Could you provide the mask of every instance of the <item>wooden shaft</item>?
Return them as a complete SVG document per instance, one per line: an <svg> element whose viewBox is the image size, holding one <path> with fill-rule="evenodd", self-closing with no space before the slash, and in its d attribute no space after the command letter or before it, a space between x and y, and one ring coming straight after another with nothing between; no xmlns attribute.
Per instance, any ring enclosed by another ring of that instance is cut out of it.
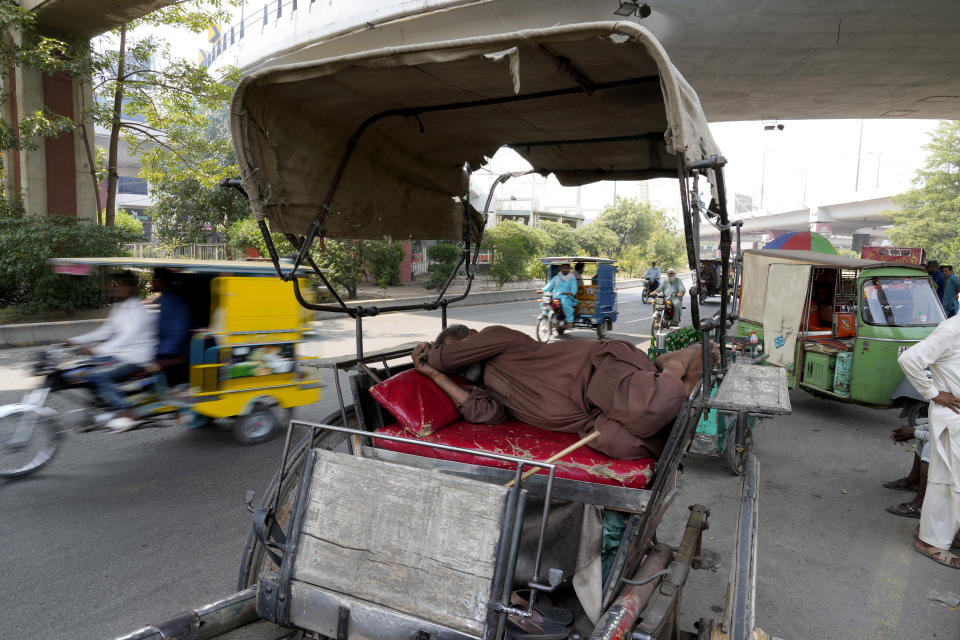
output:
<svg viewBox="0 0 960 640"><path fill-rule="evenodd" d="M546 463L553 463L593 441L600 435L598 431L595 431L573 444L555 454L543 462ZM521 476L521 481L525 480L535 474L542 467L534 466ZM512 487L514 484L514 479L503 485L506 487Z"/></svg>

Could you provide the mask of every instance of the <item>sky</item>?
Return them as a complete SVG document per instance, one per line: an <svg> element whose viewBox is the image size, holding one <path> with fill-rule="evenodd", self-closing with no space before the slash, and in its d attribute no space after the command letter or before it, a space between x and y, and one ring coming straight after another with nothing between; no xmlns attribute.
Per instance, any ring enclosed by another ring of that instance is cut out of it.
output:
<svg viewBox="0 0 960 640"><path fill-rule="evenodd" d="M924 148L939 120L824 120L784 121L782 130L764 131L765 122L729 122L710 125L715 139L728 162L725 172L728 193L752 196L755 208L771 211L786 211L839 202L896 194L909 189L916 170L923 165L926 155ZM535 196L543 209L573 207L577 201L577 189L562 187L552 178L528 176L510 181L502 189L503 195L523 201ZM636 182L590 184L581 188L580 199L586 218L592 218L613 201L614 194L621 197L645 197L644 185ZM650 201L674 214L679 206L677 182L670 179L652 180L646 188ZM492 159L490 166L495 173L525 169L527 163L513 151L503 150ZM477 182L484 186L491 180L477 176Z"/></svg>

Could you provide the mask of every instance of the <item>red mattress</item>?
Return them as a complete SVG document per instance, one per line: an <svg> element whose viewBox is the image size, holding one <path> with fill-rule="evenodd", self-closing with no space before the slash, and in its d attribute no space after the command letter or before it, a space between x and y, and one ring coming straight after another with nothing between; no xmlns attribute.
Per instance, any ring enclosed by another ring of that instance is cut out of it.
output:
<svg viewBox="0 0 960 640"><path fill-rule="evenodd" d="M484 425L458 421L418 440L537 460L544 460L579 440L577 434L548 431L521 422L511 421L498 425ZM557 462L556 477L579 481L641 489L645 489L653 474L656 459L622 460L609 457L585 446ZM441 450L403 442L375 439L375 446L398 452L489 467L514 468L510 463L480 456ZM376 431L383 434L410 437L399 424L393 424ZM537 471L546 475L546 469Z"/></svg>

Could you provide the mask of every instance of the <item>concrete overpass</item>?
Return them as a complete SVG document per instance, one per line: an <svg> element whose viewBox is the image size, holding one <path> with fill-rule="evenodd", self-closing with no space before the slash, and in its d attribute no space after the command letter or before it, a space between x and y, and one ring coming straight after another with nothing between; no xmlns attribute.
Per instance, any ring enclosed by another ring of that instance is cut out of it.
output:
<svg viewBox="0 0 960 640"><path fill-rule="evenodd" d="M784 233L796 231L814 231L830 239L836 247L857 248L864 244L879 244L888 240L884 231L891 226L891 221L880 213L898 208L888 196L861 199L852 198L845 201L836 201L788 211L771 212L765 211L752 211L738 216L743 220L742 237L744 248L759 248L766 242ZM719 232L711 226L703 225L700 230L704 248L710 248L719 241Z"/></svg>
<svg viewBox="0 0 960 640"><path fill-rule="evenodd" d="M641 22L661 39L676 66L698 91L706 116L712 121L770 119L853 118L960 118L960 76L957 71L956 42L960 41L960 13L954 0L928 0L916 3L888 0L729 0L720 3L697 0L648 0L653 14ZM214 64L229 62L248 69L374 48L576 22L614 19L620 0L327 0L320 2L285 0L248 0L241 18L221 28L222 38L214 47ZM29 199L28 211L92 217L94 204L82 145L70 135L45 141L38 152L15 154L18 167L7 167ZM23 6L35 10L40 27L51 34L90 37L173 1L169 0L21 0ZM8 118L44 107L69 116L80 112L80 101L91 102L66 77L44 76L35 70L17 69L11 85L15 98L7 107Z"/></svg>

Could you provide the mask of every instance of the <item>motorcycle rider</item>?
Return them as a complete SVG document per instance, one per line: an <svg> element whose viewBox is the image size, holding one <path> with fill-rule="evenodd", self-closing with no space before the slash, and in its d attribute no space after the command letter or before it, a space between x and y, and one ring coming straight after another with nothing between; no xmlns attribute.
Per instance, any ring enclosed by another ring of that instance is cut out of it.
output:
<svg viewBox="0 0 960 640"><path fill-rule="evenodd" d="M153 366L157 343L157 323L139 297L138 282L136 275L129 271L123 271L113 277L110 287L110 296L119 301L113 305L105 322L95 330L66 340L69 345L93 345L79 349L81 354L93 356L93 367L85 367L66 373L67 377L74 379L84 378L93 386L99 396L116 411L117 415L106 424L109 430L117 432L131 429L136 423L132 408L123 394L116 387L117 381L129 376L143 368Z"/></svg>
<svg viewBox="0 0 960 640"><path fill-rule="evenodd" d="M652 261L649 269L645 272L643 277L647 279L649 284L649 293L652 293L658 289L661 276L661 271L657 266L656 261Z"/></svg>
<svg viewBox="0 0 960 640"><path fill-rule="evenodd" d="M670 267L667 271L667 279L659 289L659 292L663 294L665 298L673 303L674 313L671 324L675 325L679 325L682 313L682 299L686 292L685 287L681 279L676 276L676 270Z"/></svg>
<svg viewBox="0 0 960 640"><path fill-rule="evenodd" d="M578 284L576 276L571 271L571 267L569 263L564 263L560 265L560 272L556 274L542 290L544 292L552 292L555 298L559 300L564 313L566 323L565 328L570 330L573 326L575 304L575 299Z"/></svg>

